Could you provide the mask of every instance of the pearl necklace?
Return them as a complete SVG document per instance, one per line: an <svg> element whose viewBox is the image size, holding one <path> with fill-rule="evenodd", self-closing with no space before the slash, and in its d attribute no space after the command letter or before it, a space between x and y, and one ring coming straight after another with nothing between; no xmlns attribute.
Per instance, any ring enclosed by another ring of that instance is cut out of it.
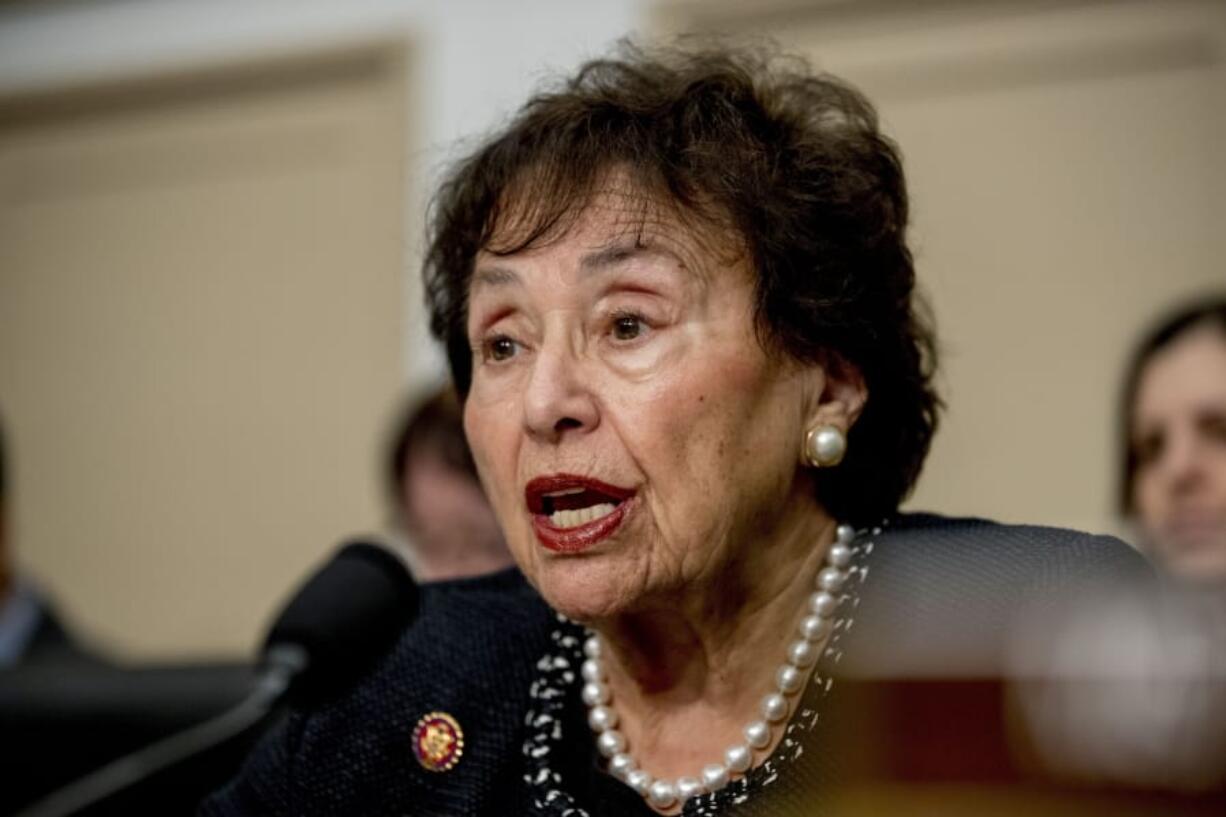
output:
<svg viewBox="0 0 1226 817"><path fill-rule="evenodd" d="M654 778L640 767L628 751L625 737L617 728L619 718L614 708L603 662L602 645L597 636L590 633L583 646L585 657L580 671L584 682L581 696L588 709L588 723L595 733L598 751L608 760L609 771L645 798L655 808L668 809L698 795L716 791L726 785L734 774L745 774L753 764L755 750L761 751L771 744L774 729L782 727L791 709L791 701L804 687L825 643L833 629L833 617L840 600L837 594L848 576L847 568L855 554L851 546L857 533L850 525L837 525L835 541L826 554L824 567L818 573L815 590L808 598L805 615L798 627L798 638L790 644L786 662L780 665L775 675L775 689L762 699L759 709L760 718L743 727L744 743L733 744L724 751L723 761L705 765L698 776L684 776L672 781Z"/></svg>

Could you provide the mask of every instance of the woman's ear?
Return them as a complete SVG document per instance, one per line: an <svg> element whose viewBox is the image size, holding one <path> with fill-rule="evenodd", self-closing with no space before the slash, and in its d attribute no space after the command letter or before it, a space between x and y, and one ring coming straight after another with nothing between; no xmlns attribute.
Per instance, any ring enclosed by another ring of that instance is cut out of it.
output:
<svg viewBox="0 0 1226 817"><path fill-rule="evenodd" d="M861 414L868 397L868 391L862 374L858 368L837 355L830 355L822 362L810 367L810 379L806 412L806 430L824 426L834 426L844 433L848 433Z"/></svg>

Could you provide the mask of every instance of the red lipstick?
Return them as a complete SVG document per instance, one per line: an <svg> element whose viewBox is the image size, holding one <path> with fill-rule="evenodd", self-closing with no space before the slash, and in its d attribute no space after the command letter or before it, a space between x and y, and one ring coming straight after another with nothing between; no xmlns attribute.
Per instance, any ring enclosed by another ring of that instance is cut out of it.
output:
<svg viewBox="0 0 1226 817"><path fill-rule="evenodd" d="M525 502L532 517L534 531L540 543L549 550L560 553L578 553L586 550L612 535L621 525L633 503L634 491L587 477L568 474L555 474L532 479L525 487ZM595 519L568 527L557 526L551 518L556 512L583 509L602 504L613 504L613 510Z"/></svg>

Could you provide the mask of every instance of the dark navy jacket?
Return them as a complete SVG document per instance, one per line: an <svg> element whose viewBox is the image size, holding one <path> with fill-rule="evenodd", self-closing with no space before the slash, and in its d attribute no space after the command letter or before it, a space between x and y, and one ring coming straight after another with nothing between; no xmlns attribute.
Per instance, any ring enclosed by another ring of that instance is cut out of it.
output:
<svg viewBox="0 0 1226 817"><path fill-rule="evenodd" d="M202 804L201 817L329 817L389 817L393 815L509 815L566 812L542 801L540 789L529 784L541 771L524 749L532 725L525 722L542 661L564 625L515 571L491 576L422 586L420 616L373 671L343 696L313 711L295 713L257 748L236 780ZM788 745L798 759L783 771L755 769L750 775L752 794L739 805L728 798L685 813L788 815L816 813L856 753L839 744L850 734L874 734L859 719L856 678L881 679L917 673L964 677L1001 675L1001 652L1018 620L1086 596L1093 588L1146 579L1147 567L1132 549L1113 539L1048 528L1000 525L979 520L904 514L858 541L872 544L860 565L863 582L839 644L836 667L818 673L838 678L827 695L823 684L811 684L800 711L831 713ZM575 799L590 816L652 814L635 793L600 772L575 685L559 725L566 750L553 760ZM410 736L420 716L437 711L449 713L463 729L464 754L452 770L428 772L414 758Z"/></svg>

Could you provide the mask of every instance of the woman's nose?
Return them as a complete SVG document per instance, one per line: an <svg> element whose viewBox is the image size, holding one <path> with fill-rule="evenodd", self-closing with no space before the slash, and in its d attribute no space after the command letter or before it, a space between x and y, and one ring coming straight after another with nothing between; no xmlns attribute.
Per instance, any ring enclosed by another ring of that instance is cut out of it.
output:
<svg viewBox="0 0 1226 817"><path fill-rule="evenodd" d="M1191 433L1174 435L1168 448L1165 465L1170 489L1174 494L1185 494L1196 491L1199 487L1204 477L1202 444Z"/></svg>
<svg viewBox="0 0 1226 817"><path fill-rule="evenodd" d="M595 428L599 421L598 409L585 377L583 364L572 351L561 344L555 344L541 349L537 354L524 396L524 421L527 432L532 436L548 443L557 443L570 434L584 433Z"/></svg>

